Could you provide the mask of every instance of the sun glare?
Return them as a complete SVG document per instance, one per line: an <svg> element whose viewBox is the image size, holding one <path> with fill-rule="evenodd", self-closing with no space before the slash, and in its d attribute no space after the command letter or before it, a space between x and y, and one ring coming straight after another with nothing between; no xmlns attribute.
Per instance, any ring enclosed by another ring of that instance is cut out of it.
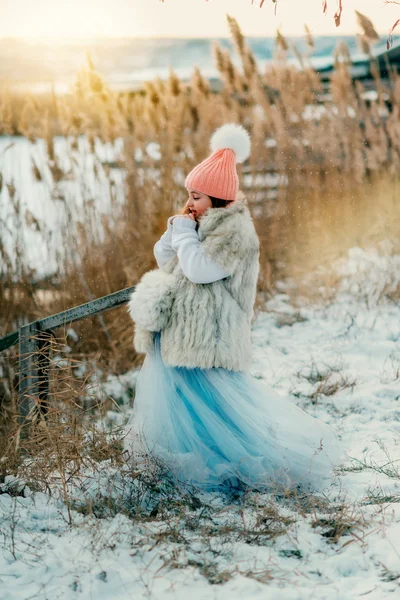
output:
<svg viewBox="0 0 400 600"><path fill-rule="evenodd" d="M19 23L20 35L24 37L49 37L61 40L67 38L82 38L100 36L107 36L114 37L120 35L120 22L118 18L114 19L110 5L107 10L102 10L103 3L90 0L71 0L67 2L54 0L37 3L35 11L33 4L27 6L28 15Z"/></svg>
<svg viewBox="0 0 400 600"><path fill-rule="evenodd" d="M7 7L0 23L0 36L40 38L47 37L62 41L67 38L108 37L205 37L230 36L226 21L226 12L237 19L246 35L274 36L278 27L286 35L303 33L306 22L314 33L325 34L337 34L354 33L357 27L354 10L358 9L370 17L379 31L387 31L393 20L393 13L398 19L398 6L387 6L384 11L377 0L345 0L341 27L337 30L333 21L333 7L331 13L323 16L320 1L279 0L277 12L275 17L272 2L266 3L260 8L259 3L248 0L167 0L111 0L24 0L6 0ZM335 3L329 2L330 10Z"/></svg>

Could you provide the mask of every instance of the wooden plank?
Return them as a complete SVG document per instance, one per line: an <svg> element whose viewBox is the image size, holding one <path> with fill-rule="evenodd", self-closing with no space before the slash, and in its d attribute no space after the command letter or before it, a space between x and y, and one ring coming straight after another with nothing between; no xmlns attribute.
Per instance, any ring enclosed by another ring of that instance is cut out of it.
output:
<svg viewBox="0 0 400 600"><path fill-rule="evenodd" d="M114 293L57 314L38 321L40 328L43 331L51 330L74 322L83 319L101 312L115 308L128 302L136 286L133 286Z"/></svg>
<svg viewBox="0 0 400 600"><path fill-rule="evenodd" d="M131 294L134 290L136 286L133 286L84 304L79 306L45 318L36 322L41 331L51 330L56 328L96 314L108 310L118 307L128 302ZM8 334L0 339L0 352L18 343L19 337L19 330ZM29 326L36 324L30 323Z"/></svg>
<svg viewBox="0 0 400 600"><path fill-rule="evenodd" d="M19 335L19 330L18 330L8 334L2 338L0 338L0 352L18 343Z"/></svg>

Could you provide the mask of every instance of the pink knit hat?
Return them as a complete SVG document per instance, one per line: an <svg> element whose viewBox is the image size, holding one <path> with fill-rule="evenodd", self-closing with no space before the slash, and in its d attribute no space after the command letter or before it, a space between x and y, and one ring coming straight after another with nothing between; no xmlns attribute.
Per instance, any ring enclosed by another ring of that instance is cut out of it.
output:
<svg viewBox="0 0 400 600"><path fill-rule="evenodd" d="M185 181L185 188L191 188L207 195L226 200L235 200L239 187L239 182L235 164L244 162L250 154L251 143L249 133L240 125L229 123L216 130L212 136L210 142L211 155L194 168L188 175Z"/></svg>

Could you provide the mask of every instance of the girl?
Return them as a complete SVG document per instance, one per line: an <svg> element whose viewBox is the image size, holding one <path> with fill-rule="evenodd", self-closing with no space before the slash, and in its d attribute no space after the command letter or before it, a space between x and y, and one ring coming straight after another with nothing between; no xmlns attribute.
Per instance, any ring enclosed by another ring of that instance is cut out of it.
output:
<svg viewBox="0 0 400 600"><path fill-rule="evenodd" d="M259 242L246 199L238 191L239 184L235 163L243 162L250 155L250 138L243 126L227 124L217 130L211 138L211 154L190 172L185 182L189 197L180 214L169 217L166 231L154 247L154 254L159 268L145 273L132 295L128 309L135 323L134 345L137 351L147 355L137 379L133 413L127 425L125 444L127 460L137 461L144 447L163 459L171 471L179 479L208 491L247 487L266 490L278 485L287 487L300 486L316 489L331 481L332 469L340 460L342 452L337 436L328 425L314 418L247 372L251 362L251 327L259 268Z"/></svg>

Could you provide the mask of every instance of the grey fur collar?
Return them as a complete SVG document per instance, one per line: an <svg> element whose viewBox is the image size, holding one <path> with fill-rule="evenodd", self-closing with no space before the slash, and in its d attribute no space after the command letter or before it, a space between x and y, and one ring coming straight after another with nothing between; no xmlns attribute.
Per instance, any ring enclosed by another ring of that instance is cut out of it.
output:
<svg viewBox="0 0 400 600"><path fill-rule="evenodd" d="M208 208L204 215L200 218L198 230L202 237L210 231L214 229L221 224L221 222L226 220L235 215L242 215L245 213L249 214L248 203L247 199L243 194L239 194L236 200L230 206L214 208L212 207Z"/></svg>

